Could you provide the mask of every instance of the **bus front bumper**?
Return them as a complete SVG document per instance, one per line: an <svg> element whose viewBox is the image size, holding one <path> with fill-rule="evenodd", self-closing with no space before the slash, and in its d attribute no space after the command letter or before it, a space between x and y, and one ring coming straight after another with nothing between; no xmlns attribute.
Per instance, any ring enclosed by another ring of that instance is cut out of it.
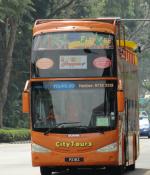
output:
<svg viewBox="0 0 150 175"><path fill-rule="evenodd" d="M118 165L118 153L117 151L111 152L104 152L102 153L95 151L80 153L63 153L57 152L51 151L53 152L46 153L32 152L32 165L35 166L43 166L56 167L75 166L105 166Z"/></svg>

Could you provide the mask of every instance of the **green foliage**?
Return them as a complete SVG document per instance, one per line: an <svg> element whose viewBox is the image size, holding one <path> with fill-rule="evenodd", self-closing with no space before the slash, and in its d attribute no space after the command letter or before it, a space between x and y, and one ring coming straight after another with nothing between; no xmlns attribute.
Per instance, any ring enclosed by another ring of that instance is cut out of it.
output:
<svg viewBox="0 0 150 175"><path fill-rule="evenodd" d="M149 92L150 90L150 83L149 78L146 82L146 80L142 82L142 84L146 90L147 89Z"/></svg>
<svg viewBox="0 0 150 175"><path fill-rule="evenodd" d="M26 129L0 129L0 143L6 143L19 141L23 141L30 140L30 131Z"/></svg>
<svg viewBox="0 0 150 175"><path fill-rule="evenodd" d="M1 0L0 3L0 15L3 17L11 18L16 19L21 19L22 17L22 15L29 13L29 12L35 10L32 7L32 1L30 0L22 0L20 3L20 0Z"/></svg>
<svg viewBox="0 0 150 175"><path fill-rule="evenodd" d="M105 3L104 9L105 7L105 9L103 13L104 16L112 16L125 17L127 14L127 10L129 1L119 0L114 0L116 1L112 0L106 0Z"/></svg>
<svg viewBox="0 0 150 175"><path fill-rule="evenodd" d="M20 98L21 94L17 99L16 97L14 101L13 98L10 93L10 96L7 98L11 100L7 100L6 107L5 106L5 111L4 124L6 127L17 128L29 128L29 116L27 114L23 114L22 111L21 96ZM11 105L11 109L10 107Z"/></svg>
<svg viewBox="0 0 150 175"><path fill-rule="evenodd" d="M89 17L92 18L90 17L95 18L105 16L104 13L105 9L104 11L106 3L106 1L104 0L98 1L100 0L93 0L92 2L94 3L90 3L92 1L89 1L89 5L88 7L90 10L89 15L88 13L88 17Z"/></svg>
<svg viewBox="0 0 150 175"><path fill-rule="evenodd" d="M3 108L4 104L6 107L6 100L10 100L6 97L10 96L8 94L8 85L10 81L10 76L12 69L12 64L14 67L13 61L17 61L15 57L13 57L15 53L14 50L14 46L17 39L16 35L18 34L17 31L20 26L21 28L21 23L24 16L29 17L27 18L31 17L30 12L34 11L31 0L22 0L20 3L20 0L1 0L0 3L0 18L2 19L3 23L0 29L0 40L2 44L2 47L0 47L1 56L0 60L2 64L0 64L1 74L2 72L1 77L2 82L0 86L0 95L2 102L0 106L0 111L2 111L0 117L1 120L0 125L1 127L3 124L3 115L4 117L3 110L4 112ZM14 102L10 104L14 107ZM17 59L18 63L21 62L19 59ZM11 115L15 115L13 111Z"/></svg>

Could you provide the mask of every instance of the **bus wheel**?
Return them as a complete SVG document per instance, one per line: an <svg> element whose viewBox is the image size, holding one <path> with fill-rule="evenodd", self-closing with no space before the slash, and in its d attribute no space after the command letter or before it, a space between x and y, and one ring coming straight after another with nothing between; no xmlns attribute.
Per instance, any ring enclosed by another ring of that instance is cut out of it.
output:
<svg viewBox="0 0 150 175"><path fill-rule="evenodd" d="M130 165L127 167L127 169L132 171L135 170L135 163Z"/></svg>
<svg viewBox="0 0 150 175"><path fill-rule="evenodd" d="M41 175L51 175L52 173L51 169L48 167L40 167L40 169Z"/></svg>
<svg viewBox="0 0 150 175"><path fill-rule="evenodd" d="M110 174L113 175L123 175L124 171L124 166L113 166L115 167L111 167L110 170Z"/></svg>

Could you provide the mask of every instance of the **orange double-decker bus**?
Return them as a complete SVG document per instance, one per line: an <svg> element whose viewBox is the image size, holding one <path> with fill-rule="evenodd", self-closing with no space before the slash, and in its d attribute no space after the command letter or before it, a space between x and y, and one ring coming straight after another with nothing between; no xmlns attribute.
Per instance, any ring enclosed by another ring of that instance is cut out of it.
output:
<svg viewBox="0 0 150 175"><path fill-rule="evenodd" d="M41 175L48 175L55 171L66 169L87 168L102 168L100 167L108 168L112 174L122 175L124 167L135 169L135 162L139 153L139 143L138 139L139 135L138 126L138 76L137 78L138 62L136 52L137 44L131 41L126 41L121 19L117 18L99 18L97 19L90 19L42 20L37 20L33 28L33 40L31 62L30 77L25 86L23 94L23 112L30 113L31 125L31 140L32 162L32 166L40 166Z"/></svg>

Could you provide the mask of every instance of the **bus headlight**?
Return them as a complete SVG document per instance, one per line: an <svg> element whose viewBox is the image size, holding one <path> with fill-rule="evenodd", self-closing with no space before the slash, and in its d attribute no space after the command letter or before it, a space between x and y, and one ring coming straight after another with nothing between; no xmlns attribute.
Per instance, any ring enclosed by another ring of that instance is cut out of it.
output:
<svg viewBox="0 0 150 175"><path fill-rule="evenodd" d="M110 152L117 151L117 143L115 141L114 143L107 145L101 148L97 149L97 152Z"/></svg>
<svg viewBox="0 0 150 175"><path fill-rule="evenodd" d="M32 148L32 152L40 152L38 153L42 152L40 153L46 153L51 152L51 150L40 145L33 143L32 142L31 150Z"/></svg>

